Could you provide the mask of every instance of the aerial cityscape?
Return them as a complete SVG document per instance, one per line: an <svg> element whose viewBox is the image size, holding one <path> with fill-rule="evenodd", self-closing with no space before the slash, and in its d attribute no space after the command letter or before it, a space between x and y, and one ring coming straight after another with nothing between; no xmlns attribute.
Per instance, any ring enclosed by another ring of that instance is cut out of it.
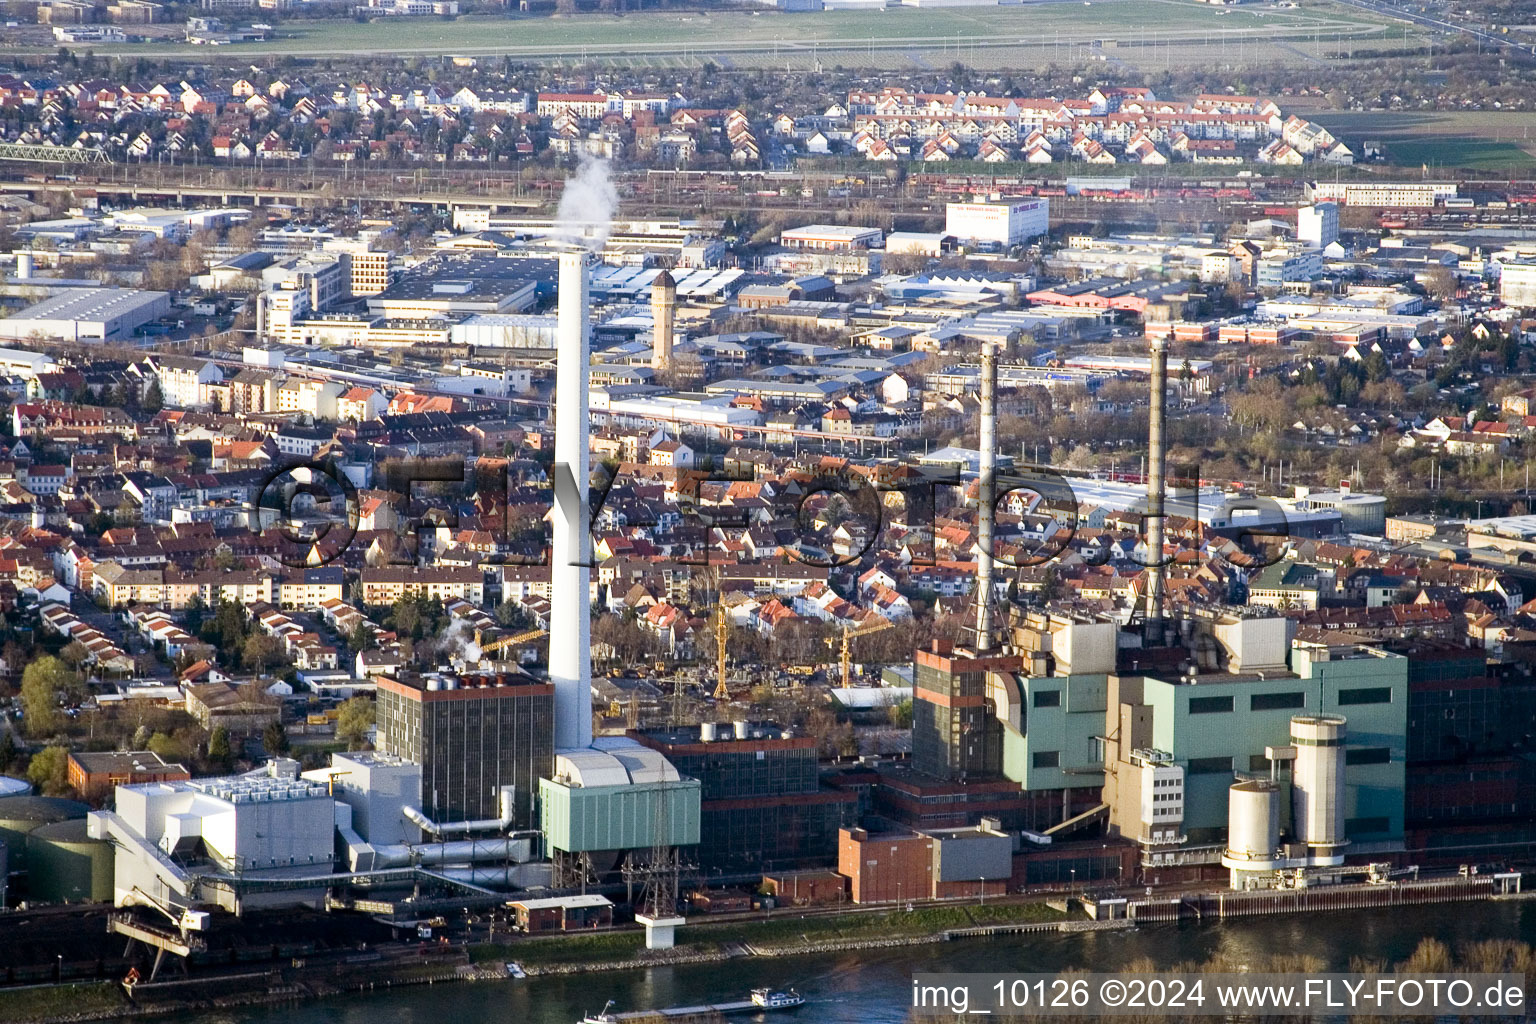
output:
<svg viewBox="0 0 1536 1024"><path fill-rule="evenodd" d="M769 1019L884 1024L976 1017L1528 1020L1536 976L1536 11L1522 0L487 0L0 0L0 1022L159 1019L205 1024L509 1020L534 1024L708 1024Z"/></svg>

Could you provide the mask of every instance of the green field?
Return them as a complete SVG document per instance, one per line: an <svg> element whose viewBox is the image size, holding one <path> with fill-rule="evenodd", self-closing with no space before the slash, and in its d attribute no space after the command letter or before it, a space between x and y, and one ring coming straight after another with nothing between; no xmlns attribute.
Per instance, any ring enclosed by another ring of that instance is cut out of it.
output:
<svg viewBox="0 0 1536 1024"><path fill-rule="evenodd" d="M64 1017L74 1014L98 1015L124 1006L125 1002L122 992L117 986L107 983L90 983L55 987L42 987L0 992L0 1021L17 1021Z"/></svg>
<svg viewBox="0 0 1536 1024"><path fill-rule="evenodd" d="M1110 55L1120 43L1128 60L1149 42L1164 46L1228 47L1235 57L1243 45L1250 60L1262 57L1262 42L1285 39L1310 48L1350 43L1379 45L1390 39L1380 22L1342 6L1216 8L1189 0L1058 0L1019 6L927 9L917 8L789 14L777 12L667 12L621 15L465 17L454 20L384 18L371 23L290 21L280 26L277 40L219 48L218 53L312 55L363 54L506 54L536 58L610 58L627 56L740 57L746 64L796 58L840 61L845 54L919 50L942 61L964 60L989 50L993 54L1019 48L1090 47L1101 41ZM154 56L208 55L209 50L168 40L128 46L96 47L96 51Z"/></svg>
<svg viewBox="0 0 1536 1024"><path fill-rule="evenodd" d="M1536 161L1536 113L1479 111L1462 112L1351 112L1320 112L1307 115L1353 145L1366 140L1379 140L1385 145L1390 162L1405 166L1424 166L1433 171L1472 170L1494 172L1528 172Z"/></svg>

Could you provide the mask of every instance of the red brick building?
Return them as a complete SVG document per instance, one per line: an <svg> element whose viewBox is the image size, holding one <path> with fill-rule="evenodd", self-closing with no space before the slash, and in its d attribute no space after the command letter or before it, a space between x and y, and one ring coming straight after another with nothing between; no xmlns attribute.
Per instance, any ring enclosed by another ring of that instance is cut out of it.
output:
<svg viewBox="0 0 1536 1024"><path fill-rule="evenodd" d="M179 763L167 763L158 755L149 751L128 751L124 752L81 752L71 753L68 760L67 775L68 783L83 799L94 800L107 796L119 785L130 785L161 781L184 781L192 778L187 769Z"/></svg>

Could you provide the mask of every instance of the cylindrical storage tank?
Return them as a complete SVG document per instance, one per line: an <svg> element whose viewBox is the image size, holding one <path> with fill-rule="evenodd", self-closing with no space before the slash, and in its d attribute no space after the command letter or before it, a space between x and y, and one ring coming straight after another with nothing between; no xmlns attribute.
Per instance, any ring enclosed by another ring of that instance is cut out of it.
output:
<svg viewBox="0 0 1536 1024"><path fill-rule="evenodd" d="M30 901L56 903L105 902L113 900L114 850L111 842L88 838L86 820L77 818L42 826L31 832L27 839L28 878L27 893Z"/></svg>
<svg viewBox="0 0 1536 1024"><path fill-rule="evenodd" d="M1315 847L1336 847L1347 843L1344 833L1344 748L1347 721L1342 715L1298 715L1291 719L1291 743L1297 749L1293 772L1293 819L1297 840Z"/></svg>
<svg viewBox="0 0 1536 1024"><path fill-rule="evenodd" d="M700 738L701 742L713 742L716 738L716 724L709 722L701 723L700 730Z"/></svg>
<svg viewBox="0 0 1536 1024"><path fill-rule="evenodd" d="M0 842L4 842L9 849L10 871L24 871L27 867L27 836L40 827L73 819L84 821L90 809L86 804L71 800L36 796L14 796L0 799Z"/></svg>
<svg viewBox="0 0 1536 1024"><path fill-rule="evenodd" d="M736 739L741 740L747 739L749 734L749 723L743 720L734 723L734 734Z"/></svg>
<svg viewBox="0 0 1536 1024"><path fill-rule="evenodd" d="M1267 862L1275 859L1279 840L1279 812L1278 785L1268 780L1250 780L1234 783L1229 789L1229 807L1227 857L1232 860Z"/></svg>
<svg viewBox="0 0 1536 1024"><path fill-rule="evenodd" d="M18 252L15 259L16 267L16 277L23 280L30 279L34 272L34 255L30 252Z"/></svg>
<svg viewBox="0 0 1536 1024"><path fill-rule="evenodd" d="M1367 494L1349 494L1338 506L1341 516L1341 524L1346 532L1379 535L1385 532L1385 525L1387 501L1384 496Z"/></svg>
<svg viewBox="0 0 1536 1024"><path fill-rule="evenodd" d="M32 791L32 786L27 780L5 776L0 776L0 799L18 796L30 795Z"/></svg>

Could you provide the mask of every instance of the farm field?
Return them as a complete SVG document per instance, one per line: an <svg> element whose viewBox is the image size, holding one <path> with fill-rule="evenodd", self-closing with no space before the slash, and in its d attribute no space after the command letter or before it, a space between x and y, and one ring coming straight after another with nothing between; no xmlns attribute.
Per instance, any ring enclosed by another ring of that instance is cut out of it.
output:
<svg viewBox="0 0 1536 1024"><path fill-rule="evenodd" d="M1320 112L1307 115L1352 144L1369 139L1384 142L1390 161L1398 165L1427 167L1430 172L1465 170L1528 173L1536 162L1536 113L1483 111L1455 112L1372 112L1368 111Z"/></svg>
<svg viewBox="0 0 1536 1024"><path fill-rule="evenodd" d="M1401 32L1363 12L1336 5L1218 8L1188 0L1046 0L1007 7L917 8L789 14L777 12L700 12L615 15L465 17L454 20L416 19L284 23L276 40L219 48L240 55L437 54L504 54L530 58L601 59L668 58L741 60L746 67L812 61L849 64L848 56L886 54L913 55L915 65L943 66L957 60L980 65L1035 62L1042 51L1053 50L1062 58L1095 59L1120 63L1141 62L1155 49L1156 65L1193 59L1187 50L1213 50L1250 63L1288 53L1270 44L1284 40L1308 54L1364 45L1380 48L1403 44ZM207 49L166 41L96 48L97 52L158 56L207 56Z"/></svg>

